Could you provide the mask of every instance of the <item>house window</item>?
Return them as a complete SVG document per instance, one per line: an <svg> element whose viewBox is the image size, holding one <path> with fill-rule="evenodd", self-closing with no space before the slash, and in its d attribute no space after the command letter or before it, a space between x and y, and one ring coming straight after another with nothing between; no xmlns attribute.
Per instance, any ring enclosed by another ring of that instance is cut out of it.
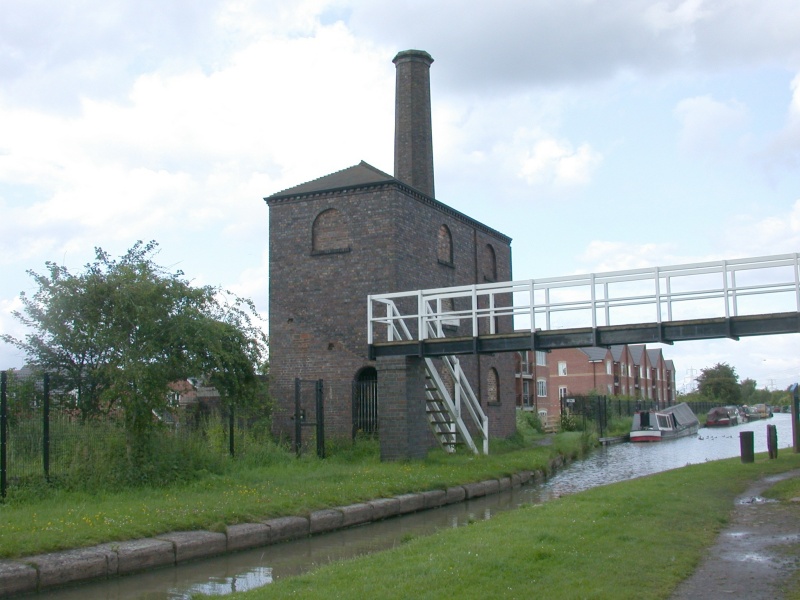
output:
<svg viewBox="0 0 800 600"><path fill-rule="evenodd" d="M567 396L567 387L565 386L560 386L559 389L559 399L563 401Z"/></svg>
<svg viewBox="0 0 800 600"><path fill-rule="evenodd" d="M547 353L543 351L536 351L536 365L541 366L546 366L547 362L546 357L547 359Z"/></svg>
<svg viewBox="0 0 800 600"><path fill-rule="evenodd" d="M541 398L547 398L547 380L543 378L539 378L541 379L537 379L537 396Z"/></svg>
<svg viewBox="0 0 800 600"><path fill-rule="evenodd" d="M532 400L530 394L530 382L526 380L527 381L523 381L523 405L527 407L533 406Z"/></svg>
<svg viewBox="0 0 800 600"><path fill-rule="evenodd" d="M453 246L451 233L448 227L444 224L440 226L438 233L437 246L437 252L438 262L449 266L453 266Z"/></svg>
<svg viewBox="0 0 800 600"><path fill-rule="evenodd" d="M606 362L606 374L608 375L612 375L613 373L612 361L608 360Z"/></svg>
<svg viewBox="0 0 800 600"><path fill-rule="evenodd" d="M318 214L313 223L312 228L312 254L326 254L346 252L350 251L350 241L348 229L346 221L342 214L337 209L331 208Z"/></svg>
<svg viewBox="0 0 800 600"><path fill-rule="evenodd" d="M529 355L528 351L523 351L519 353L520 357L520 372L526 374L530 373L530 368Z"/></svg>
<svg viewBox="0 0 800 600"><path fill-rule="evenodd" d="M613 388L611 383L607 384L607 392L609 395L613 395Z"/></svg>
<svg viewBox="0 0 800 600"><path fill-rule="evenodd" d="M487 375L487 401L491 404L496 404L500 402L499 391L499 383L497 370L494 368L489 368Z"/></svg>
<svg viewBox="0 0 800 600"><path fill-rule="evenodd" d="M567 374L567 362L565 361L559 361L558 364L558 375L561 376L566 376Z"/></svg>

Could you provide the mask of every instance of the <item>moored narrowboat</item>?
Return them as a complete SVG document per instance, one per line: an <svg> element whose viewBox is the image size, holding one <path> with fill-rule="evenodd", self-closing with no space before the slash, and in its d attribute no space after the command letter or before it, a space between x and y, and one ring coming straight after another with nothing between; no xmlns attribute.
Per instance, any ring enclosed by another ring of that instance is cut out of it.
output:
<svg viewBox="0 0 800 600"><path fill-rule="evenodd" d="M677 438L696 434L699 428L699 421L687 403L680 404L657 410L638 411L634 414L630 436L630 442L651 442Z"/></svg>
<svg viewBox="0 0 800 600"><path fill-rule="evenodd" d="M723 407L717 407L713 408L707 413L706 422L706 427L723 427L737 425L739 422L739 413L737 407L733 406L727 406Z"/></svg>

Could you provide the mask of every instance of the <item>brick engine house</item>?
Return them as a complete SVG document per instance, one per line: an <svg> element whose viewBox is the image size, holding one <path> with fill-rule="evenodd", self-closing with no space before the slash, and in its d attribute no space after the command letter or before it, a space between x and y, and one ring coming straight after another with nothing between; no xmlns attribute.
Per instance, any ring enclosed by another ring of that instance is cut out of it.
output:
<svg viewBox="0 0 800 600"><path fill-rule="evenodd" d="M294 437L295 379L323 381L326 437L349 437L359 430L380 435L382 459L421 458L438 441L425 417L425 382L413 359L370 360L367 342L367 295L374 294L512 280L510 238L435 199L430 94L430 54L412 49L396 55L395 163L394 177L364 162L269 196L269 310L271 390L276 402L273 425L276 433L290 439ZM486 416L491 437L506 437L515 431L515 390L514 355L506 354L461 356L461 365Z"/></svg>

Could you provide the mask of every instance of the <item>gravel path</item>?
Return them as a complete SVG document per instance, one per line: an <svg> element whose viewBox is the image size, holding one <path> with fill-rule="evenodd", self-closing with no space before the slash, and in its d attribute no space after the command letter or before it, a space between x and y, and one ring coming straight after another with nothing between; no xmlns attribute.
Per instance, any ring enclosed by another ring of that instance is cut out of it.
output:
<svg viewBox="0 0 800 600"><path fill-rule="evenodd" d="M721 533L716 542L693 575L682 583L671 597L671 600L683 600L694 599L713 600L739 598L750 600L763 600L782 599L790 578L800 567L800 500L780 503L766 500L760 496L764 491L777 482L787 478L800 476L800 471L792 471L777 476L765 478L738 498L730 524Z"/></svg>

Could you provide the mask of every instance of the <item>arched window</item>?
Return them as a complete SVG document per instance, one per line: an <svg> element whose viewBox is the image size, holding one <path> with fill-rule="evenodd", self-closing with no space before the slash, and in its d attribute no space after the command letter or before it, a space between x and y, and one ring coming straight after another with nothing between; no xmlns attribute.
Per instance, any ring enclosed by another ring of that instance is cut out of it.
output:
<svg viewBox="0 0 800 600"><path fill-rule="evenodd" d="M337 209L331 208L318 214L314 221L312 228L312 254L324 254L346 252L350 251L350 238L346 221L343 215Z"/></svg>
<svg viewBox="0 0 800 600"><path fill-rule="evenodd" d="M452 236L448 227L444 224L440 226L438 233L437 246L437 257L439 263L451 266L453 265L453 251Z"/></svg>
<svg viewBox="0 0 800 600"><path fill-rule="evenodd" d="M494 368L489 368L487 375L487 402L491 404L496 404L500 402L499 386L499 382L497 370Z"/></svg>
<svg viewBox="0 0 800 600"><path fill-rule="evenodd" d="M497 265L496 252L491 244L487 244L482 259L482 267L484 280L493 282L497 281Z"/></svg>

